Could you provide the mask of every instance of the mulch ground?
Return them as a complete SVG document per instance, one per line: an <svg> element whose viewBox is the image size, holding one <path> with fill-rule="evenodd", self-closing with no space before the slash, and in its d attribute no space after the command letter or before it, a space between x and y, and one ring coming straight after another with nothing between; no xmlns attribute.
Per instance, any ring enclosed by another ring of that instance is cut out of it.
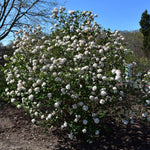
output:
<svg viewBox="0 0 150 150"><path fill-rule="evenodd" d="M67 138L64 133L57 129L49 129L46 134L43 128L37 125L32 125L29 116L25 115L25 113L22 109L18 109L13 106L7 104L6 106L0 107L0 150L150 150L150 122L146 122L138 121L133 125L127 125L129 126L121 125L120 126L113 124L109 125L111 132L106 133L99 138L92 144L88 144L84 141L80 139L76 139L72 141Z"/></svg>

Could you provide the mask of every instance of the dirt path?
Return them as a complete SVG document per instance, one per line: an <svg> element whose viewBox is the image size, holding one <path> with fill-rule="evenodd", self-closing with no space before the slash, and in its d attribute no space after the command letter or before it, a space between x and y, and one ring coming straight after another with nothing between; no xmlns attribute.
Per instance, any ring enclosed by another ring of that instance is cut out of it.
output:
<svg viewBox="0 0 150 150"><path fill-rule="evenodd" d="M31 124L28 116L25 116L25 113L21 110L16 109L15 107L9 106L5 106L4 108L0 110L0 150L42 150L55 149L55 145L57 145L57 137L52 135L50 132L49 135L46 135L43 130L39 127L38 126L34 126Z"/></svg>
<svg viewBox="0 0 150 150"><path fill-rule="evenodd" d="M26 116L23 110L19 108L19 110L12 106L8 105L4 106L6 107L0 108L0 150L102 150L104 149L109 150L113 149L118 150L150 150L150 123L148 123L140 122L132 126L124 127L126 126L117 127L114 125L111 126L112 131L110 134L103 136L100 137L97 141L90 145L86 144L84 141L80 141L74 140L75 141L70 141L58 130L50 129L47 134L45 134L43 129L39 126L32 125L30 121L29 116Z"/></svg>

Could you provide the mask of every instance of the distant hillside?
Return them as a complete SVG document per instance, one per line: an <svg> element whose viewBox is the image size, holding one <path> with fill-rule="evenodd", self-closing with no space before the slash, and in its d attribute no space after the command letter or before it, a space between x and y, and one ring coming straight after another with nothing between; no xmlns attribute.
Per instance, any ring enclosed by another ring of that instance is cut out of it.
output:
<svg viewBox="0 0 150 150"><path fill-rule="evenodd" d="M145 57L143 52L142 49L143 45L142 47L143 43L143 36L141 32L137 30L135 31L130 31L132 32L126 31L120 31L120 32L125 38L125 40L126 46L134 52L134 56L129 56L128 58L129 62L132 61L136 61L137 63L137 65L134 71L135 73L136 71L136 73L145 71L150 70L150 58Z"/></svg>
<svg viewBox="0 0 150 150"><path fill-rule="evenodd" d="M135 56L140 56L138 57L144 56L142 49L143 40L143 36L141 32L138 30L134 31L130 31L132 32L128 31L120 31L120 32L125 38L125 42L128 48L134 51Z"/></svg>

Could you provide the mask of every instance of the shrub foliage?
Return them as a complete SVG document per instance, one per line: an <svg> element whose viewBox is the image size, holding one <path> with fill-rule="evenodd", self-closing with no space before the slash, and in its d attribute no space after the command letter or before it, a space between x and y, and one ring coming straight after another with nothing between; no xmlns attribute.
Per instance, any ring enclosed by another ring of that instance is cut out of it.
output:
<svg viewBox="0 0 150 150"><path fill-rule="evenodd" d="M65 130L71 140L76 135L81 135L89 140L99 135L103 126L102 120L110 116L117 120L126 124L133 123L134 115L139 115L139 111L132 108L132 105L138 102L143 104L148 109L150 102L149 97L150 93L150 89L147 85L147 81L150 73L145 74L140 73L131 78L126 75L126 57L131 52L123 46L123 42L124 38L116 31L113 33L108 30L102 31L99 25L93 19L98 16L88 11L78 12L80 11L70 11L66 14L64 6L59 9L55 8L51 17L56 20L54 26L50 28L51 31L50 36L41 37L41 28L39 24L36 29L31 27L27 28L24 25L25 30L20 30L16 33L16 37L13 56L9 57L5 56L5 59L10 61L5 66L5 71L6 81L8 86L5 90L8 101L16 105L18 108L23 107L30 115L34 124L38 121L47 126L55 126ZM146 109L140 113L143 117L148 119L148 113ZM136 95L136 98L129 102L129 95ZM137 63L130 63L134 67Z"/></svg>

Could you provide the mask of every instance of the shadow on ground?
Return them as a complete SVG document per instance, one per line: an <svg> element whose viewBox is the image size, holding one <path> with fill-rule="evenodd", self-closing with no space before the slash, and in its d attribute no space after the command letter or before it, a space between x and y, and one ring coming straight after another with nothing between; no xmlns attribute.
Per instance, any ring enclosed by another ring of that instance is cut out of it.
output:
<svg viewBox="0 0 150 150"><path fill-rule="evenodd" d="M150 122L137 121L135 124L126 126L124 125L120 125L112 124L108 122L106 126L111 129L109 132L105 132L98 138L97 138L95 142L91 144L87 144L85 141L78 138L72 141L67 138L64 133L57 129L49 129L47 134L45 134L44 130L39 126L32 125L30 121L30 117L25 115L25 112L21 109L16 109L14 106L6 105L2 108L0 108L0 149L3 150L150 150Z"/></svg>
<svg viewBox="0 0 150 150"><path fill-rule="evenodd" d="M86 142L79 140L75 140L71 142L71 140L68 144L68 139L63 137L62 138L56 148L60 150L73 150L71 149L78 150L150 150L150 124L145 122L140 122L139 120L136 124L127 126L121 126L109 125L112 131L108 133L106 133L99 138L93 143L91 144L87 144ZM57 135L60 133L56 133L56 130L55 133Z"/></svg>

